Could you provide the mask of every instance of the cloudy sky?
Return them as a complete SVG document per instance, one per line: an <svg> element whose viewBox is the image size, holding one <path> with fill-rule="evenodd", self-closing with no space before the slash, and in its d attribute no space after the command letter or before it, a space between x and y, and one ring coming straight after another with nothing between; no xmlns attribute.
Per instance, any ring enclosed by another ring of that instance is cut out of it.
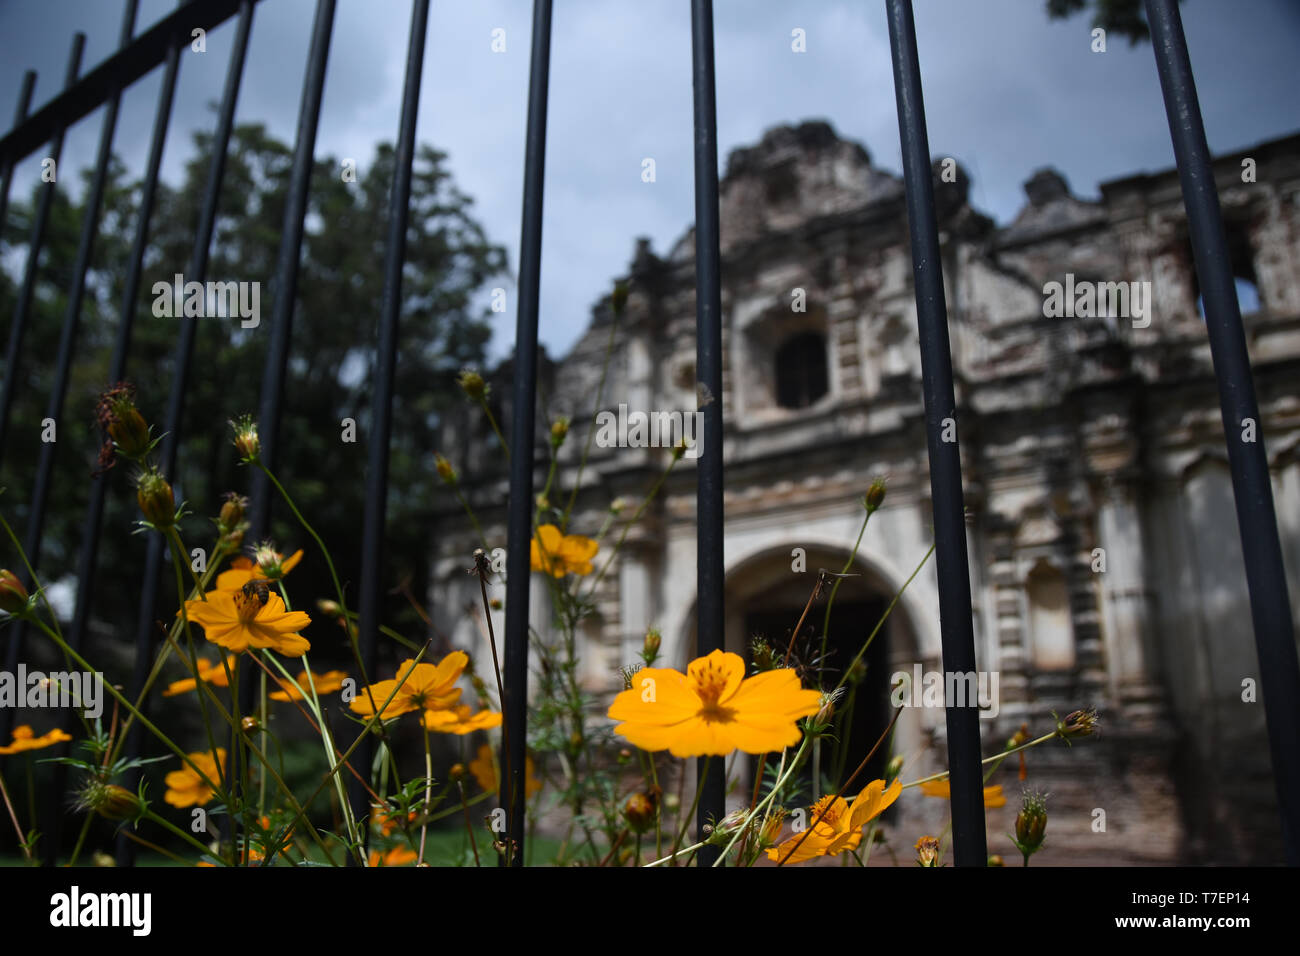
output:
<svg viewBox="0 0 1300 956"><path fill-rule="evenodd" d="M541 291L541 338L553 355L565 353L585 325L591 306L626 268L637 236L648 236L662 255L693 219L690 3L686 0L557 0L554 12ZM1078 195L1095 198L1100 181L1173 166L1172 152L1151 50L1113 36L1105 53L1092 53L1088 17L1049 22L1041 0L917 0L916 17L932 152L957 157L972 175L973 204L1004 224L1023 206L1022 183L1042 165L1060 169ZM876 164L897 173L900 161L884 4L877 0L716 0L715 13L720 159L774 125L821 117L866 146ZM477 215L517 267L532 4L524 0L433 0L417 135L447 152L456 182L475 199ZM1298 130L1300 7L1294 0L1186 0L1183 14L1212 151L1231 151ZM395 139L410 15L405 0L339 0L316 154L369 160L376 140ZM61 84L73 29L87 33L86 68L108 56L116 45L123 4L120 0L3 0L0 4L0 125L9 123L24 69L37 69L36 107L51 99ZM315 3L305 0L265 0L258 4L237 119L264 122L281 139L292 142ZM233 19L208 36L206 53L184 55L163 177L178 182L194 129L211 128L234 32ZM162 69L132 86L125 97L114 147L137 175L143 170ZM77 168L93 161L103 111L95 111L70 131L63 156ZM509 312L496 316L494 354L508 353L514 333L513 287ZM173 8L169 0L141 0L137 32ZM25 195L40 169L33 156L18 169L15 188ZM646 156L656 160L657 182L643 184L640 174ZM807 52L792 52L791 33L805 30ZM491 51L493 30L505 30L505 53Z"/></svg>

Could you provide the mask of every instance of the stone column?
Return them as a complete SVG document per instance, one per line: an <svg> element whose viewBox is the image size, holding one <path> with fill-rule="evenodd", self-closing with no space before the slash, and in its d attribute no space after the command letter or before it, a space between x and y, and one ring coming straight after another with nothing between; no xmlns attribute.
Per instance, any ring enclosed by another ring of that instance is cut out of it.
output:
<svg viewBox="0 0 1300 956"><path fill-rule="evenodd" d="M1153 592L1146 571L1145 538L1142 530L1136 476L1111 473L1103 477L1096 522L1097 546L1104 550L1105 572L1098 575L1104 610L1106 654L1111 689L1126 714L1135 718L1160 716L1163 704L1151 650Z"/></svg>
<svg viewBox="0 0 1300 956"><path fill-rule="evenodd" d="M988 544L992 559L987 578L993 593L993 609L996 631L997 661L989 664L998 668L1001 705L998 721L1000 727L1018 727L1021 722L1029 718L1027 662L1023 619L1021 613L1021 584L1018 579L1015 559L1014 528L1008 523L999 522L999 526L989 530Z"/></svg>

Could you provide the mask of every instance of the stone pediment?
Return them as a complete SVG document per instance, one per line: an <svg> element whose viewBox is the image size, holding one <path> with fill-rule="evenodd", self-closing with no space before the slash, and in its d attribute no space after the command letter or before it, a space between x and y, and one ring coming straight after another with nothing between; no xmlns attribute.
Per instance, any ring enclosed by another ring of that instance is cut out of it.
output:
<svg viewBox="0 0 1300 956"><path fill-rule="evenodd" d="M1010 225L998 232L997 243L1003 245L1022 242L1076 227L1105 223L1107 215L1102 204L1078 199L1070 194L1067 182L1059 172L1051 168L1039 170L1023 185L1029 202Z"/></svg>
<svg viewBox="0 0 1300 956"><path fill-rule="evenodd" d="M794 126L780 126L768 131L758 145L731 151L720 187L721 244L724 251L770 234L786 232L823 217L856 209L887 199L903 196L903 184L899 178L874 167L863 145L840 138L828 122L810 121Z"/></svg>

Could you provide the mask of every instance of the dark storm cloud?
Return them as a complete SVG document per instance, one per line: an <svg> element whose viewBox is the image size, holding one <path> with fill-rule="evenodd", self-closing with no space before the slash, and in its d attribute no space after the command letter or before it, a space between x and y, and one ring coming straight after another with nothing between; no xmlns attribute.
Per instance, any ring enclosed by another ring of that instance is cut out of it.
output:
<svg viewBox="0 0 1300 956"><path fill-rule="evenodd" d="M662 255L693 219L689 3L565 0L554 12L542 283L542 338L554 354L563 353L582 329L591 305L626 267L637 235L648 235ZM1060 168L1077 194L1095 196L1099 181L1172 166L1172 154L1150 47L1112 37L1104 54L1092 53L1087 18L1048 22L1040 0L921 0L916 15L932 153L956 158L972 173L972 202L1004 223L1023 205L1022 183L1041 165ZM877 165L899 169L898 135L883 2L716 2L720 160L774 124L822 117L867 147ZM432 4L418 136L448 152L452 171L490 233L517 260L531 7L521 0ZM1285 0L1187 0L1183 12L1212 150L1235 150L1300 128L1291 95L1300 84L1300 10ZM340 0L316 152L369 161L375 141L395 137L410 7L399 0ZM86 66L109 56L116 43L122 4L84 0L13 0L0 7L0 122L8 123L24 68L38 69L37 106L60 86L71 30L87 32ZM292 142L314 5L306 0L266 0L258 5L237 119L263 122L280 138ZM163 175L177 182L194 130L212 126L208 103L219 98L234 25L229 22L208 37L206 54L185 54ZM157 70L126 94L115 147L137 175L144 165L159 82ZM91 162L99 134L98 111L70 131L64 159L75 169ZM496 317L495 353L508 352L514 328L513 311ZM139 30L172 9L169 2L142 2ZM19 170L15 189L26 192L40 170L33 156ZM807 53L791 52L791 30L806 31ZM642 159L655 159L657 182L641 182ZM506 52L491 52L492 30L505 29Z"/></svg>

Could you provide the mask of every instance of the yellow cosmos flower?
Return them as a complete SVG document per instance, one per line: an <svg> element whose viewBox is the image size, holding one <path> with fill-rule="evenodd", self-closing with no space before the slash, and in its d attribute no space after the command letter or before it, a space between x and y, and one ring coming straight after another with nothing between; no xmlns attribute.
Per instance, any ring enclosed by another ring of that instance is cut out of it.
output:
<svg viewBox="0 0 1300 956"><path fill-rule="evenodd" d="M926 796L950 799L950 782L948 778L926 782L919 785L922 793ZM1000 808L1006 804L1002 784L983 787L983 800L985 809Z"/></svg>
<svg viewBox="0 0 1300 956"><path fill-rule="evenodd" d="M198 679L192 678L187 678L173 682L161 693L166 698L197 689L197 679L216 687L228 687L228 678L226 669L219 661L214 663L204 658L199 658L197 663L198 669ZM226 663L233 668L236 659L236 655L226 655Z"/></svg>
<svg viewBox="0 0 1300 956"><path fill-rule="evenodd" d="M0 755L10 755L22 752L40 749L62 742L71 741L72 737L63 731L57 728L37 737L29 725L19 725L13 729L13 740L11 744L4 746L0 746Z"/></svg>
<svg viewBox="0 0 1300 956"><path fill-rule="evenodd" d="M300 657L310 649L310 643L297 633L311 623L310 617L303 611L288 612L280 595L268 591L264 596L256 592L249 593L241 589L234 592L216 590L208 592L206 601L186 601L186 609L189 619L204 628L206 640L239 654L249 648L270 648L287 657Z"/></svg>
<svg viewBox="0 0 1300 956"><path fill-rule="evenodd" d="M689 664L686 675L671 669L644 667L632 677L633 687L618 694L608 711L608 718L622 722L613 729L631 743L647 751L669 750L676 757L727 755L738 749L753 755L782 750L800 741L799 719L819 712L821 695L817 691L803 689L793 669L776 669L746 679L744 661L738 654L716 651Z"/></svg>
<svg viewBox="0 0 1300 956"><path fill-rule="evenodd" d="M282 679L276 681L282 690L272 692L268 695L270 699L285 702L305 699L310 691L308 673L305 668L297 677L295 683ZM318 697L324 694L340 690L348 674L343 671L335 670L323 674L311 673L311 682L315 687Z"/></svg>
<svg viewBox="0 0 1300 956"><path fill-rule="evenodd" d="M547 524L539 527L530 548L532 570L548 573L558 579L571 572L582 577L593 572L591 560L598 551L598 542L580 535L563 535L557 526Z"/></svg>
<svg viewBox="0 0 1300 956"><path fill-rule="evenodd" d="M476 759L469 764L469 769L482 789L491 793L497 792L499 788L497 775L493 759L493 751L491 745L483 744L478 750ZM525 767L525 798L530 798L542 789L542 782L534 776L535 766L532 756L527 756Z"/></svg>
<svg viewBox="0 0 1300 956"><path fill-rule="evenodd" d="M770 859L787 864L797 863L820 856L833 856L857 848L862 840L861 827L882 813L898 798L902 790L902 783L896 779L886 790L884 780L871 781L850 804L843 798L828 793L808 810L808 820L811 830L796 834L777 847L768 848L766 852Z"/></svg>
<svg viewBox="0 0 1300 956"><path fill-rule="evenodd" d="M391 849L382 855L378 851L372 850L369 854L368 861L370 867L385 866L400 866L414 863L418 857L417 852L407 847L399 846Z"/></svg>
<svg viewBox="0 0 1300 956"><path fill-rule="evenodd" d="M399 687L397 679L378 681L359 693L350 703L351 710L364 717L374 716L376 706L381 708L384 720L419 711L444 711L456 707L462 690L455 686L469 662L468 655L460 651L452 651L437 665L406 660L396 669L399 678L409 670L409 674ZM390 695L394 698L384 707Z"/></svg>
<svg viewBox="0 0 1300 956"><path fill-rule="evenodd" d="M167 804L180 808L206 804L214 798L216 792L187 764L180 769L167 774L164 781L167 788L164 799ZM217 747L215 760L211 752L188 754L189 761L203 772L209 781L216 783L219 779L218 763L224 765L226 757L226 750Z"/></svg>
<svg viewBox="0 0 1300 956"><path fill-rule="evenodd" d="M449 710L435 711L426 711L424 715L424 725L426 729L435 732L465 735L480 729L487 729L502 725L502 713L482 710L475 714L471 714L472 708L467 705L461 705Z"/></svg>

